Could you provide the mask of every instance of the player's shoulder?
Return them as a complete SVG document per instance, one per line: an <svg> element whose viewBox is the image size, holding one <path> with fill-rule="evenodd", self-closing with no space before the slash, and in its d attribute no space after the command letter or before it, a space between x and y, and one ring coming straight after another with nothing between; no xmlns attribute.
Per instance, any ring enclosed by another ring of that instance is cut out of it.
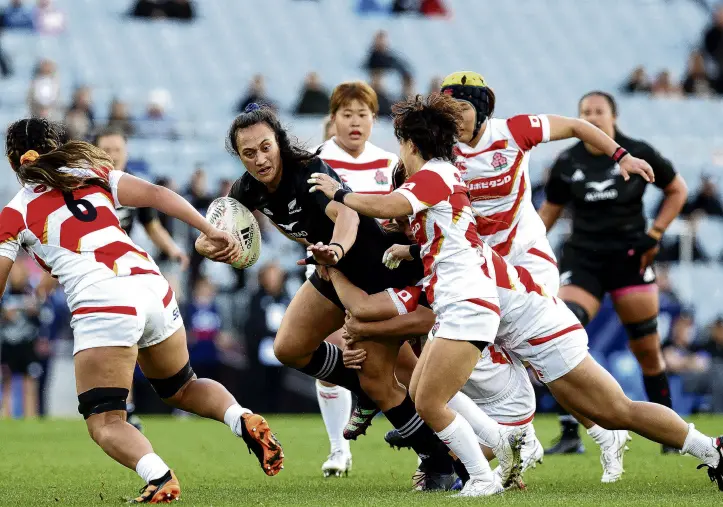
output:
<svg viewBox="0 0 723 507"><path fill-rule="evenodd" d="M376 160L387 160L388 162L387 167L393 168L397 163L399 159L398 155L388 151L368 141L365 146L364 155L369 161Z"/></svg>
<svg viewBox="0 0 723 507"><path fill-rule="evenodd" d="M7 205L0 210L0 229L10 231L15 235L25 228L25 216L27 207L28 197L27 193L29 189L23 188L15 195Z"/></svg>

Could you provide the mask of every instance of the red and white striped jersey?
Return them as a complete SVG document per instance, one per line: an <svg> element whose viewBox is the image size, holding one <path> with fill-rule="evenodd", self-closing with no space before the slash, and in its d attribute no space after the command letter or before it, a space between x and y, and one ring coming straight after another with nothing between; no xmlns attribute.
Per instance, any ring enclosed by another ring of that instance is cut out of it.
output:
<svg viewBox="0 0 723 507"><path fill-rule="evenodd" d="M473 148L463 143L458 143L455 148L456 164L469 189L473 208L477 216L477 231L482 239L504 257L514 263L516 255L526 252L537 241L545 238L546 230L531 202L531 185L528 166L530 150L539 143L548 142L550 134L549 119L544 115L520 115L505 119L491 118L478 144Z"/></svg>
<svg viewBox="0 0 723 507"><path fill-rule="evenodd" d="M428 162L396 191L409 200L414 214L411 221L412 232L421 248L421 254L424 267L423 285L429 302L434 310L450 303L469 300L499 312L497 305L485 300L489 298L496 301L497 295L493 279L483 273L481 266L484 261L477 251L481 243L478 236L467 190L456 167L447 162L436 159Z"/></svg>
<svg viewBox="0 0 723 507"><path fill-rule="evenodd" d="M335 142L335 138L331 138L321 145L320 158L336 171L344 182L355 192L366 194L385 194L390 192L392 188L392 172L399 160L397 155L386 151L366 141L364 151L357 157L352 157Z"/></svg>
<svg viewBox="0 0 723 507"><path fill-rule="evenodd" d="M121 207L117 195L118 182L124 173L118 171L94 170L93 175L108 178L112 193L98 186L90 186L66 193L40 185L25 185L0 213L0 255L15 260L20 247L29 253L40 266L58 280L65 290L72 311L74 298L85 288L106 279L139 274L160 274L160 270L150 256L133 242L120 226L115 210ZM91 170L69 169L60 170L86 172Z"/></svg>

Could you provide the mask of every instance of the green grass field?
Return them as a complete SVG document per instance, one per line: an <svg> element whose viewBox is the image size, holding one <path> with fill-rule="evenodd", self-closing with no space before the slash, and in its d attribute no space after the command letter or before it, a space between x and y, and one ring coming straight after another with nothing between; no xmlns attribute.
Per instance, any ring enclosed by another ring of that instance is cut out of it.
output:
<svg viewBox="0 0 723 507"><path fill-rule="evenodd" d="M426 494L410 492L410 479L417 460L410 451L393 451L383 443L382 434L390 427L384 419L378 417L367 436L352 444L355 468L348 478L323 479L319 469L328 451L328 444L320 416L272 416L267 418L285 446L285 469L275 478L266 477L240 440L234 438L223 424L193 419L145 418L146 432L157 452L175 469L182 486L182 505L191 506L390 506L394 505L437 506L465 503L492 503L501 505L582 506L617 506L722 505L723 496L703 471L694 470L697 462L691 457L660 456L659 447L635 436L626 459L626 474L621 482L609 485L599 483L601 471L597 449L586 436L588 451L584 456L547 457L544 464L526 475L527 491L516 491L490 499L454 499L448 493ZM120 505L143 485L136 474L117 465L90 441L82 421L0 421L0 506L58 505ZM556 423L553 418L539 417L535 423L540 440L546 445L556 434ZM711 434L721 434L723 418L706 417L693 420L701 431Z"/></svg>

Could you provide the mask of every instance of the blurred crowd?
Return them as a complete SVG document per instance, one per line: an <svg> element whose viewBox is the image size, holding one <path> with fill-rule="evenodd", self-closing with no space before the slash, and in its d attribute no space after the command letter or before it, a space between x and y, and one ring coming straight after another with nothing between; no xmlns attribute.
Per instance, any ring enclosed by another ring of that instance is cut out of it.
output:
<svg viewBox="0 0 723 507"><path fill-rule="evenodd" d="M676 81L669 70L663 70L657 73L654 78L650 77L644 66L638 66L633 70L623 88L624 92L639 94L647 94L656 97L678 97L682 96L699 97L707 97L717 95L723 95L723 4L720 4L713 13L711 23L703 35L699 46L690 53L685 73L680 81Z"/></svg>

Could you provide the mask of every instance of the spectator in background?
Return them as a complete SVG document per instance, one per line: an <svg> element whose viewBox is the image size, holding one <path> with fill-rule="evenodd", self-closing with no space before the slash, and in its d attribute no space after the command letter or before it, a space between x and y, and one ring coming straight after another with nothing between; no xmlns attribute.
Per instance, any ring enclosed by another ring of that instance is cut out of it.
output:
<svg viewBox="0 0 723 507"><path fill-rule="evenodd" d="M711 408L714 413L723 413L723 316L719 316L706 330L706 339L701 351L708 355L710 362L710 367L706 377L710 387L709 391L712 396L712 404Z"/></svg>
<svg viewBox="0 0 723 507"><path fill-rule="evenodd" d="M679 86L673 83L669 70L662 70L656 77L652 85L651 91L653 96L658 97L676 97L681 94L681 90Z"/></svg>
<svg viewBox="0 0 723 507"><path fill-rule="evenodd" d="M690 215L698 211L702 212L710 216L723 217L723 207L714 178L708 174L703 174L701 177L701 184L699 189L685 205L681 213L683 215Z"/></svg>
<svg viewBox="0 0 723 507"><path fill-rule="evenodd" d="M704 57L700 51L693 51L689 58L686 74L682 86L683 92L687 95L702 97L710 96L713 92L711 82L706 70Z"/></svg>
<svg viewBox="0 0 723 507"><path fill-rule="evenodd" d="M706 371L709 365L704 357L694 352L693 344L695 340L695 325L693 315L689 310L684 310L673 323L670 338L662 349L668 372L672 374L683 375L689 373L698 373Z"/></svg>
<svg viewBox="0 0 723 507"><path fill-rule="evenodd" d="M336 130L335 125L331 118L331 116L327 116L324 120L323 127L323 140L324 142L330 139L336 135Z"/></svg>
<svg viewBox="0 0 723 507"><path fill-rule="evenodd" d="M249 104L254 103L261 105L265 105L276 111L277 108L274 102L268 97L266 93L264 77L260 74L254 75L247 91L246 96L239 101L236 109L238 113L242 113Z"/></svg>
<svg viewBox="0 0 723 507"><path fill-rule="evenodd" d="M422 0L418 11L423 15L428 17L439 16L448 16L448 10L444 4L443 0ZM435 89L439 90L440 88Z"/></svg>
<svg viewBox="0 0 723 507"><path fill-rule="evenodd" d="M392 13L398 14L413 13L419 13L420 0L394 0L394 2L392 5Z"/></svg>
<svg viewBox="0 0 723 507"><path fill-rule="evenodd" d="M623 92L636 93L640 92L647 93L651 92L652 86L644 68L642 66L638 66L632 72L627 82L623 87Z"/></svg>
<svg viewBox="0 0 723 507"><path fill-rule="evenodd" d="M56 117L58 105L60 89L60 84L55 63L48 59L42 59L35 68L28 95L28 103L31 115L41 117Z"/></svg>
<svg viewBox="0 0 723 507"><path fill-rule="evenodd" d="M216 293L215 287L204 278L199 278L194 285L193 294L189 302L184 305L184 318L187 328L187 337L190 360L197 375L207 378L217 379L219 366L218 348L216 342L221 334L222 324L220 313L215 301Z"/></svg>
<svg viewBox="0 0 723 507"><path fill-rule="evenodd" d="M403 80L408 80L412 77L407 65L404 61L393 53L389 46L388 33L380 29L375 35L367 60L363 66L369 71L372 76L377 72L384 72L392 70L398 72Z"/></svg>
<svg viewBox="0 0 723 507"><path fill-rule="evenodd" d="M151 18L158 19L166 17L166 13L164 8L165 0L138 0L130 13L131 16L142 18Z"/></svg>
<svg viewBox="0 0 723 507"><path fill-rule="evenodd" d="M229 194L231 189L234 182L233 180L222 178L219 182L219 188L217 193L217 197L226 196Z"/></svg>
<svg viewBox="0 0 723 507"><path fill-rule="evenodd" d="M87 140L90 136L92 127L88 118L81 110L75 109L71 109L65 114L64 122L67 128L71 140Z"/></svg>
<svg viewBox="0 0 723 507"><path fill-rule="evenodd" d="M149 96L145 115L138 124L136 135L140 137L162 139L178 139L178 134L176 128L175 121L167 114L167 110L170 106L171 98L169 90L159 88L151 91Z"/></svg>
<svg viewBox="0 0 723 507"><path fill-rule="evenodd" d="M168 17L172 19L176 19L186 21L192 21L195 17L195 11L192 3L188 0L168 0L165 5L165 9Z"/></svg>
<svg viewBox="0 0 723 507"><path fill-rule="evenodd" d="M703 39L703 49L705 53L714 64L716 71L714 87L718 94L723 93L723 3L716 10L713 17L711 26L707 30Z"/></svg>
<svg viewBox="0 0 723 507"><path fill-rule="evenodd" d="M3 27L11 29L19 29L34 30L33 12L23 4L23 0L11 0L10 4L4 9L0 15L0 23Z"/></svg>
<svg viewBox="0 0 723 507"><path fill-rule="evenodd" d="M438 93L441 88L443 80L444 79L440 76L435 76L430 79L429 87L427 93L429 94L434 93Z"/></svg>
<svg viewBox="0 0 723 507"><path fill-rule="evenodd" d="M261 405L269 412L278 412L282 408L279 403L284 372L282 366L273 354L273 343L284 314L290 302L290 298L284 289L285 273L277 263L273 262L262 266L258 274L259 286L256 292L252 295L249 305L249 317L246 322L244 329L249 366L252 371L251 377L257 380L257 398L253 406Z"/></svg>
<svg viewBox="0 0 723 507"><path fill-rule="evenodd" d="M377 95L379 107L378 118L389 119L392 112L391 108L394 101L393 100L385 89L383 83L383 76L382 72L377 70L378 71L372 71L371 75L370 86L373 88Z"/></svg>
<svg viewBox="0 0 723 507"><path fill-rule="evenodd" d="M12 408L14 401L12 386L13 377L19 378L22 384L23 416L28 417L35 417L38 411L37 378L41 373L38 369L35 347L39 337L40 323L38 316L40 308L39 303L33 294L26 262L16 262L10 273L8 285L1 302L0 317L0 370L2 370L2 412L5 417L12 415Z"/></svg>
<svg viewBox="0 0 723 507"><path fill-rule="evenodd" d="M188 187L184 193L184 196L204 217L213 198L209 193L206 173L202 166L197 164ZM191 253L188 286L192 289L200 277L201 271L201 266L205 258L198 253L195 248L195 242L199 234L197 230L193 229L189 229L187 250Z"/></svg>
<svg viewBox="0 0 723 507"><path fill-rule="evenodd" d="M9 61L6 55L2 49L2 36L3 28L4 27L0 26L0 77L9 77L12 73L12 69Z"/></svg>
<svg viewBox="0 0 723 507"><path fill-rule="evenodd" d="M68 112L73 111L77 111L82 114L87 118L91 128L95 128L95 117L92 104L92 89L88 86L80 86L75 89L70 107Z"/></svg>
<svg viewBox="0 0 723 507"><path fill-rule="evenodd" d="M658 287L659 299L658 330L661 339L661 343L666 343L671 336L673 325L683 311L682 305L672 286L669 275L669 270L666 265L659 264L655 265L656 283Z"/></svg>
<svg viewBox="0 0 723 507"><path fill-rule="evenodd" d="M34 14L35 20L35 28L39 33L47 35L53 35L61 33L65 28L65 14L54 6L51 0L37 0L37 3Z"/></svg>
<svg viewBox="0 0 723 507"><path fill-rule="evenodd" d="M135 133L135 128L130 116L127 104L116 98L111 102L108 118L107 128L121 131L127 137L132 137Z"/></svg>
<svg viewBox="0 0 723 507"><path fill-rule="evenodd" d="M330 98L328 92L323 87L316 72L311 72L306 76L300 99L295 108L295 114L300 115L323 115L328 113Z"/></svg>

